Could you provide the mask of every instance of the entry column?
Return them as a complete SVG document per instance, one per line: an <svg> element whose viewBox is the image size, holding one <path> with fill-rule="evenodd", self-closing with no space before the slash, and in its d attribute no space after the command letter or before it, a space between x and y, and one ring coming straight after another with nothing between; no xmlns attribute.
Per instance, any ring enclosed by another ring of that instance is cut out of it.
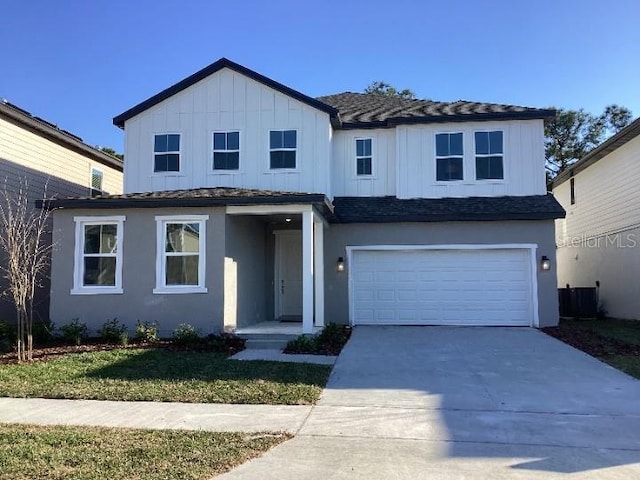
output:
<svg viewBox="0 0 640 480"><path fill-rule="evenodd" d="M313 334L314 293L314 260L313 262L314 253L313 210L302 212L302 311L302 330L304 334Z"/></svg>

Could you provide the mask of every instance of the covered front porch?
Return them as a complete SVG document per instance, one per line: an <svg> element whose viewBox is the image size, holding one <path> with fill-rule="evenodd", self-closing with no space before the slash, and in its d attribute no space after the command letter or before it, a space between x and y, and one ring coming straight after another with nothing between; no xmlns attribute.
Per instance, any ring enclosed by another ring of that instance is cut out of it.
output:
<svg viewBox="0 0 640 480"><path fill-rule="evenodd" d="M260 205L230 205L226 206L224 277L224 330L243 335L297 335L315 333L324 326L325 301L324 296L324 231L329 226L324 216L311 204Z"/></svg>

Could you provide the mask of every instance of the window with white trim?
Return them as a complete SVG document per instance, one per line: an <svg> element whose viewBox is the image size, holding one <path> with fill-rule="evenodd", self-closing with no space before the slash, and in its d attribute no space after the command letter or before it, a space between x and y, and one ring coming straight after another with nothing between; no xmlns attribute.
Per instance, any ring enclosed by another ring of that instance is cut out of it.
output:
<svg viewBox="0 0 640 480"><path fill-rule="evenodd" d="M154 172L158 173L169 172L180 172L180 134L156 134L154 137Z"/></svg>
<svg viewBox="0 0 640 480"><path fill-rule="evenodd" d="M97 196L103 194L103 172L100 170L92 167L91 172L91 196Z"/></svg>
<svg viewBox="0 0 640 480"><path fill-rule="evenodd" d="M475 153L476 175L476 180L500 180L504 179L503 157L503 131L487 131L485 132L475 132Z"/></svg>
<svg viewBox="0 0 640 480"><path fill-rule="evenodd" d="M296 169L297 134L297 130L272 130L270 133L270 169Z"/></svg>
<svg viewBox="0 0 640 480"><path fill-rule="evenodd" d="M359 176L367 176L372 175L372 138L364 138L362 139L356 139L356 174Z"/></svg>
<svg viewBox="0 0 640 480"><path fill-rule="evenodd" d="M76 225L75 261L74 268L74 286L71 294L122 293L122 249L124 216L115 216L113 217L74 217Z"/></svg>
<svg viewBox="0 0 640 480"><path fill-rule="evenodd" d="M240 133L237 131L231 131L227 132L213 132L213 170L238 170L239 166L240 144L239 139Z"/></svg>
<svg viewBox="0 0 640 480"><path fill-rule="evenodd" d="M195 215L191 216L156 216L157 230L156 287L153 293L203 293L207 291L205 287L205 264L206 232L205 225L209 215Z"/></svg>
<svg viewBox="0 0 640 480"><path fill-rule="evenodd" d="M436 181L456 181L463 180L463 133L439 133L435 135L436 145Z"/></svg>

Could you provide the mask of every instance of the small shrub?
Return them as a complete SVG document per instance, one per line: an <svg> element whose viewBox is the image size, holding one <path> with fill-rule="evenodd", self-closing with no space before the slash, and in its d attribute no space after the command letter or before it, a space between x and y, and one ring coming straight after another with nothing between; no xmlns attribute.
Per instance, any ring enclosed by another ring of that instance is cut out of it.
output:
<svg viewBox="0 0 640 480"><path fill-rule="evenodd" d="M180 323L173 333L173 338L175 342L182 344L191 344L197 342L200 336L196 328L189 324L185 323Z"/></svg>
<svg viewBox="0 0 640 480"><path fill-rule="evenodd" d="M156 322L142 322L138 321L136 329L136 340L145 343L155 343L158 339L158 330Z"/></svg>
<svg viewBox="0 0 640 480"><path fill-rule="evenodd" d="M240 337L231 333L223 333L219 334L210 334L204 339L204 343L207 349L207 350L216 352L227 353L231 355L243 350L245 347L246 339Z"/></svg>
<svg viewBox="0 0 640 480"><path fill-rule="evenodd" d="M51 320L48 321L34 322L32 326L32 331L33 339L34 343L40 345L50 343L54 339L55 325Z"/></svg>
<svg viewBox="0 0 640 480"><path fill-rule="evenodd" d="M98 332L100 337L104 342L111 343L118 343L124 346L126 346L128 342L128 335L127 331L126 326L117 320L117 318L112 318L114 319L108 321L103 324L102 328Z"/></svg>
<svg viewBox="0 0 640 480"><path fill-rule="evenodd" d="M63 338L66 342L71 343L77 345L81 345L83 341L87 338L88 334L88 330L85 323L80 322L78 318L74 318L71 323L61 326L60 329Z"/></svg>
<svg viewBox="0 0 640 480"><path fill-rule="evenodd" d="M345 326L334 323L328 323L317 336L317 341L319 349L329 352L339 352L349 339Z"/></svg>
<svg viewBox="0 0 640 480"><path fill-rule="evenodd" d="M350 330L347 326L331 323L324 327L320 333L314 336L306 335L302 335L291 341L287 345L284 350L285 353L304 354L338 355L348 340L350 335Z"/></svg>
<svg viewBox="0 0 640 480"><path fill-rule="evenodd" d="M285 353L296 353L300 354L305 353L316 353L318 349L318 344L316 336L305 335L301 335L296 338L288 342L284 350Z"/></svg>
<svg viewBox="0 0 640 480"><path fill-rule="evenodd" d="M0 353L5 353L11 351L16 340L16 332L14 327L6 322L0 320Z"/></svg>

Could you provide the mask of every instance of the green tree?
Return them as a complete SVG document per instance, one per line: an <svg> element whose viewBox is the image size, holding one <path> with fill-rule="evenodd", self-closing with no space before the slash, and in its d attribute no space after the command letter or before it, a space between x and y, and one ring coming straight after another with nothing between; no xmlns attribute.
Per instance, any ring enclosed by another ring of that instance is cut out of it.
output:
<svg viewBox="0 0 640 480"><path fill-rule="evenodd" d="M586 155L591 150L630 123L632 116L630 109L613 104L606 107L600 115L596 116L582 110L572 110L556 109L557 113L555 117L547 122L545 126L545 153L547 164L548 177L552 178Z"/></svg>
<svg viewBox="0 0 640 480"><path fill-rule="evenodd" d="M120 160L124 160L124 155L116 152L113 148L107 147L98 147L101 152L106 153L106 154L119 159Z"/></svg>
<svg viewBox="0 0 640 480"><path fill-rule="evenodd" d="M383 81L375 81L365 88L364 93L370 94L374 94L393 97L397 97L405 99L416 99L416 95L412 90L408 89L399 90L387 83Z"/></svg>

